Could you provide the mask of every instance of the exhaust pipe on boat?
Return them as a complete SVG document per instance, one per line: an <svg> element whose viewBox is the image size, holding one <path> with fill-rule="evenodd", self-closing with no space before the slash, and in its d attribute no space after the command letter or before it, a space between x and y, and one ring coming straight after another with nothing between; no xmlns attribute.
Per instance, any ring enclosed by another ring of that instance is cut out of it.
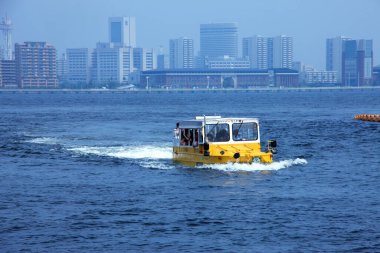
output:
<svg viewBox="0 0 380 253"><path fill-rule="evenodd" d="M272 154L276 154L277 152L277 141L275 140L268 140L267 148L267 152L271 152Z"/></svg>
<svg viewBox="0 0 380 253"><path fill-rule="evenodd" d="M209 144L210 143L206 142L204 144L204 156L210 156L209 148Z"/></svg>

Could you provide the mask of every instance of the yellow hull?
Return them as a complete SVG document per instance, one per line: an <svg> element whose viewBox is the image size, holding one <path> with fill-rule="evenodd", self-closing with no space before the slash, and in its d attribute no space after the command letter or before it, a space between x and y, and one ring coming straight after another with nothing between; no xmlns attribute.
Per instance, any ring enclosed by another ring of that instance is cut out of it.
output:
<svg viewBox="0 0 380 253"><path fill-rule="evenodd" d="M213 164L236 163L271 163L273 156L271 152L262 152L259 143L249 143L245 144L210 144L209 155L207 156L204 155L204 148L202 144L196 147L183 146L177 147L173 147L173 160L190 166L194 166L206 164Z"/></svg>

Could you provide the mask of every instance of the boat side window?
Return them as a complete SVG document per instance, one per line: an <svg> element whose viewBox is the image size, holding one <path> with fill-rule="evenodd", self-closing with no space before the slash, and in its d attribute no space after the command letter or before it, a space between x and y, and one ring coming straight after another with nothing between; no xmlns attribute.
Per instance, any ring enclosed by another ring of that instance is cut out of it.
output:
<svg viewBox="0 0 380 253"><path fill-rule="evenodd" d="M230 140L230 136L229 125L227 124L207 124L206 127L206 132L207 140L210 142L227 142Z"/></svg>
<svg viewBox="0 0 380 253"><path fill-rule="evenodd" d="M251 122L247 123L234 123L232 126L233 140L236 141L250 141L257 140L258 138L258 130L257 123Z"/></svg>

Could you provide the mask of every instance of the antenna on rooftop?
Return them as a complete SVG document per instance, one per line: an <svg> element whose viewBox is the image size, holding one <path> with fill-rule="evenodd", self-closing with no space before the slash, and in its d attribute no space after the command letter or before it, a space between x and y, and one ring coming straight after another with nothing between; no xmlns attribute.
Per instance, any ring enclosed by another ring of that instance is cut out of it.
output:
<svg viewBox="0 0 380 253"><path fill-rule="evenodd" d="M2 48L4 52L0 57L6 60L12 60L12 22L8 17L6 14L6 16L2 18L2 22L0 24L0 31L2 31L3 37L3 44Z"/></svg>

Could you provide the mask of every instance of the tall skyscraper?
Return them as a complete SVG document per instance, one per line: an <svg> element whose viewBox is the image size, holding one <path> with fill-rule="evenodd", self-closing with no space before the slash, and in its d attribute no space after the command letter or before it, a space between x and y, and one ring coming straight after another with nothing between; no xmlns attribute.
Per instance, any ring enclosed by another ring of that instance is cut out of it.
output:
<svg viewBox="0 0 380 253"><path fill-rule="evenodd" d="M193 68L194 64L194 55L193 40L185 37L180 37L182 38L174 39L170 40L169 46L170 50L170 68L172 69L176 69Z"/></svg>
<svg viewBox="0 0 380 253"><path fill-rule="evenodd" d="M342 81L343 85L352 86L368 85L371 84L372 78L373 59L372 44L372 40L366 40L363 39L359 40L346 40L343 42L342 63Z"/></svg>
<svg viewBox="0 0 380 253"><path fill-rule="evenodd" d="M17 83L20 88L54 88L58 87L57 73L56 66L56 50L53 46L49 45L45 42L25 42L26 43L15 45L16 74Z"/></svg>
<svg viewBox="0 0 380 253"><path fill-rule="evenodd" d="M110 43L114 43L115 46L122 47L136 47L136 30L135 17L113 17L109 18L109 41Z"/></svg>
<svg viewBox="0 0 380 253"><path fill-rule="evenodd" d="M13 59L12 48L13 44L12 43L12 24L11 20L7 17L6 17L4 18L3 18L1 23L0 24L0 30L3 36L3 40L4 42L2 46L1 45L2 43L0 42L0 60L11 60Z"/></svg>
<svg viewBox="0 0 380 253"><path fill-rule="evenodd" d="M257 35L251 37L243 38L243 47L242 54L243 58L248 58L250 62L251 68L260 69L267 69L268 67L268 39L264 37Z"/></svg>
<svg viewBox="0 0 380 253"><path fill-rule="evenodd" d="M269 37L268 39L267 37L267 59L268 69L272 69L274 67L273 60L273 37Z"/></svg>
<svg viewBox="0 0 380 253"><path fill-rule="evenodd" d="M59 58L57 55L57 77L59 81L62 81L66 79L67 73L67 60L66 53L63 53Z"/></svg>
<svg viewBox="0 0 380 253"><path fill-rule="evenodd" d="M358 65L359 83L362 85L368 85L372 84L373 78L373 41L371 40L362 39L358 41Z"/></svg>
<svg viewBox="0 0 380 253"><path fill-rule="evenodd" d="M144 71L148 70L152 70L157 68L157 55L155 50L153 49L139 48L133 48L133 64L134 70Z"/></svg>
<svg viewBox="0 0 380 253"><path fill-rule="evenodd" d="M200 55L203 59L208 58L210 59L215 58L227 56L234 58L238 58L238 29L236 23L213 23L209 24L200 24Z"/></svg>
<svg viewBox="0 0 380 253"><path fill-rule="evenodd" d="M157 55L157 69L159 70L163 70L169 68L169 57L166 55L162 53Z"/></svg>
<svg viewBox="0 0 380 253"><path fill-rule="evenodd" d="M251 63L251 68L263 69L280 68L292 68L293 56L293 38L288 36L283 35L274 37L264 37L257 35L251 37L243 38L243 48L242 52L244 58L248 57Z"/></svg>
<svg viewBox="0 0 380 253"><path fill-rule="evenodd" d="M329 71L336 71L337 73L337 79L338 83L342 83L342 62L343 46L343 42L347 40L349 40L349 38L341 36L337 36L339 37L332 38L328 38L326 41L326 70Z"/></svg>
<svg viewBox="0 0 380 253"><path fill-rule="evenodd" d="M288 36L282 35L281 36L277 36L273 38L273 68L289 68L289 70L292 66L293 58L293 38Z"/></svg>

